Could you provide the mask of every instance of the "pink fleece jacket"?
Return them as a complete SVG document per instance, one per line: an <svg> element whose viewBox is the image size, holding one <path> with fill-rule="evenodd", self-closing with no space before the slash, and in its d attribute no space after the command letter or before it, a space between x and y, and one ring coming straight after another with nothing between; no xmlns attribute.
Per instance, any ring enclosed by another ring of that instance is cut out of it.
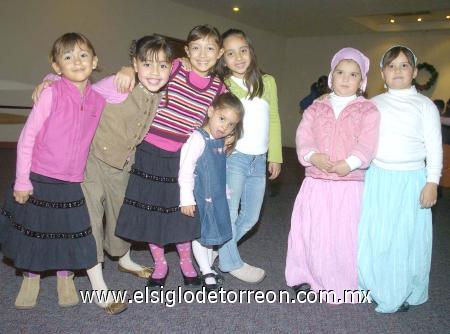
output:
<svg viewBox="0 0 450 334"><path fill-rule="evenodd" d="M296 142L297 152L300 163L306 167L305 175L315 178L334 180L363 180L365 171L376 154L380 116L374 103L362 97L358 97L347 105L336 119L330 102L327 98L322 101L315 101L305 112L296 133ZM330 161L344 160L351 155L358 157L362 163L359 169L352 171L346 177L341 177L334 173L324 172L303 159L311 151L328 154Z"/></svg>
<svg viewBox="0 0 450 334"><path fill-rule="evenodd" d="M16 178L14 189L22 191L32 190L32 185L29 178L30 171L56 179L72 182L82 182L84 178L84 172L90 145L106 101L92 89L89 82L86 87L83 95L72 82L64 78L44 90L39 100L33 108L22 131L17 148L17 159Z"/></svg>

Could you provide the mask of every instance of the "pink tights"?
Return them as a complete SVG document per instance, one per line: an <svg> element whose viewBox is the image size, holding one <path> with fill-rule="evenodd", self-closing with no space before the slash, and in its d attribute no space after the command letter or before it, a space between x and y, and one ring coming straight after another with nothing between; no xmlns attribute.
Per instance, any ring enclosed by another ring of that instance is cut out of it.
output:
<svg viewBox="0 0 450 334"><path fill-rule="evenodd" d="M176 247L179 254L179 261L180 267L184 275L188 277L194 277L198 275L192 263L191 248L191 241L181 243L177 243ZM168 267L167 262L165 258L164 251L164 246L149 243L149 247L154 260L154 271L151 278L159 279L164 277L167 275Z"/></svg>

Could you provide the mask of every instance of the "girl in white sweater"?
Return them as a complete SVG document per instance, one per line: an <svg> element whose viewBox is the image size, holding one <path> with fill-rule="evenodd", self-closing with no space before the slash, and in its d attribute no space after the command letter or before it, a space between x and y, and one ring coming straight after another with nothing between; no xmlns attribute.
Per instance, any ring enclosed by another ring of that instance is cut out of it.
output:
<svg viewBox="0 0 450 334"><path fill-rule="evenodd" d="M382 76L389 91L373 98L381 115L378 149L376 156L366 175L362 214L359 227L358 272L359 285L362 290L370 290L370 297L378 304L375 311L387 313L399 311L407 311L410 305L418 305L427 302L432 243L432 225L431 208L437 201L437 190L442 168L442 150L440 120L438 110L430 99L417 92L412 83L417 74L417 58L409 48L402 46L394 46L385 53L380 64Z"/></svg>

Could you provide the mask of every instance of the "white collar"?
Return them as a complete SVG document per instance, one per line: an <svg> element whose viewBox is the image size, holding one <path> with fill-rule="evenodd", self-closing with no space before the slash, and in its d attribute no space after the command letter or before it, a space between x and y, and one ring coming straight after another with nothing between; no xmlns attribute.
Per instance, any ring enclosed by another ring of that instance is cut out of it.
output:
<svg viewBox="0 0 450 334"><path fill-rule="evenodd" d="M408 96L417 94L417 91L415 86L413 84L410 88L400 89L393 89L389 88L388 91L388 93L393 95L396 96Z"/></svg>
<svg viewBox="0 0 450 334"><path fill-rule="evenodd" d="M338 96L333 92L329 94L330 98L331 99L339 103L347 103L357 98L356 94L349 96Z"/></svg>

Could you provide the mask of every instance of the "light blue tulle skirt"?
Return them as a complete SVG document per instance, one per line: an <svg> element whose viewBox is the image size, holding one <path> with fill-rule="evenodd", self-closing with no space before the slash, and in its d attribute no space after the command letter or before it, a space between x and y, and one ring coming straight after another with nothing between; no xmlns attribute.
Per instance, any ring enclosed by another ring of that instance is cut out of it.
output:
<svg viewBox="0 0 450 334"><path fill-rule="evenodd" d="M431 209L420 209L420 193L426 182L426 169L411 171L395 171L382 169L372 164L366 175L361 218L358 234L358 282L360 289L369 290L371 298L378 304L376 311L386 313L395 312L405 301L414 306L427 301L432 245L432 222Z"/></svg>

